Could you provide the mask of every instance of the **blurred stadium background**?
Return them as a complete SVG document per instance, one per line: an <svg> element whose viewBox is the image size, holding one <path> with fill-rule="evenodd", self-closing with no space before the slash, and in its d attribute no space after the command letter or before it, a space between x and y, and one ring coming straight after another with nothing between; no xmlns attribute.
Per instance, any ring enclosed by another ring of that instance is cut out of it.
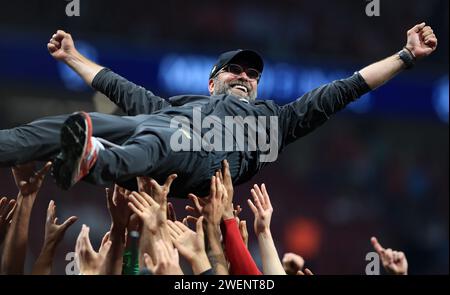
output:
<svg viewBox="0 0 450 295"><path fill-rule="evenodd" d="M349 75L363 66L394 53L404 45L407 29L424 20L432 26L439 39L438 51L432 56L420 62L414 70L403 74L385 86L375 91L336 116L322 128L293 144L272 164L251 181L237 188L235 203L244 207L243 217L248 223L251 249L257 261L259 256L252 229L253 217L246 203L252 183L266 182L274 205L272 229L279 253L292 251L304 256L308 267L318 274L365 274L365 254L371 250L369 238L376 235L383 245L405 251L412 274L449 274L449 257L448 108L448 36L449 2L445 0L414 1L400 0L393 1L381 0L381 16L366 17L364 0L323 0L195 1L168 0L164 1L81 1L80 17L66 17L64 0L42 1L2 1L0 7L0 123L3 130L39 117L82 110L121 114L108 100L85 86L69 69L53 60L47 53L46 45L52 34L59 28L71 32L80 51L99 63L164 97L185 93L207 93L207 79L212 63L220 52L237 48L253 48L266 58L267 66L262 78L259 98L272 98L283 104L324 83ZM31 224L27 270L39 253L44 234L45 211L49 200L55 199L60 218L76 215L81 218L68 232L58 251L55 273L65 274L66 254L74 249L75 241L82 224L91 225L91 239L96 248L110 224L103 189L82 183L68 192L60 191L49 176L35 204ZM1 196L15 196L16 191L9 168L0 168ZM174 200L178 215L183 217L186 200Z"/></svg>

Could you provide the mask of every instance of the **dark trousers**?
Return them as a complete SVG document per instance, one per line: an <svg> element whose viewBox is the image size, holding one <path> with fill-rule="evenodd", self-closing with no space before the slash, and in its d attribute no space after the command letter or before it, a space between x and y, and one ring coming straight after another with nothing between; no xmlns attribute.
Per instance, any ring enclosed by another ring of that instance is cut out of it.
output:
<svg viewBox="0 0 450 295"><path fill-rule="evenodd" d="M238 153L214 152L187 152L189 151L175 152L170 149L170 137L173 131L169 126L168 121L159 117L150 115L128 116L116 116L97 113L90 113L93 125L93 136L102 138L121 146L106 149L101 151L95 165L88 176L84 180L104 186L117 183L129 189L136 189L136 176L151 176L160 183L164 183L166 177L172 173L177 173L178 177L174 182L169 196L185 198L188 193L193 193L203 196L208 194L210 178L216 170L220 168L220 162L228 157L233 178L237 177L239 164L239 157ZM44 161L51 160L59 153L60 141L60 128L69 115L61 115L43 118L21 126L5 130L0 130L0 166L11 166L32 161Z"/></svg>

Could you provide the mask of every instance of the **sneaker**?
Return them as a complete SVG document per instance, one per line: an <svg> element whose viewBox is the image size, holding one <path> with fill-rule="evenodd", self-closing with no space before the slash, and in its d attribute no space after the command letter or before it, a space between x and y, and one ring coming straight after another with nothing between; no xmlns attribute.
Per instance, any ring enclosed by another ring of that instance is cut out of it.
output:
<svg viewBox="0 0 450 295"><path fill-rule="evenodd" d="M91 119L87 112L77 112L72 115L65 121L61 130L61 151L54 163L52 173L56 180L57 185L63 189L67 190L80 180L87 175L97 159L99 149L97 145L93 145L92 136L92 132L93 128Z"/></svg>

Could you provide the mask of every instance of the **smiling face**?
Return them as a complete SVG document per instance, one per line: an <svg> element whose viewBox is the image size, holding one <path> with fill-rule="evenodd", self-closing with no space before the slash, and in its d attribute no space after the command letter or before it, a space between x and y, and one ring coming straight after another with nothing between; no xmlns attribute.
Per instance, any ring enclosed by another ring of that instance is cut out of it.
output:
<svg viewBox="0 0 450 295"><path fill-rule="evenodd" d="M257 94L257 90L258 80L249 78L245 72L238 74L231 73L221 69L217 75L209 80L209 91L211 95L220 95L224 94L237 96L238 97L243 98L249 101L255 101ZM245 61L236 60L232 62L239 65L245 69L249 67Z"/></svg>

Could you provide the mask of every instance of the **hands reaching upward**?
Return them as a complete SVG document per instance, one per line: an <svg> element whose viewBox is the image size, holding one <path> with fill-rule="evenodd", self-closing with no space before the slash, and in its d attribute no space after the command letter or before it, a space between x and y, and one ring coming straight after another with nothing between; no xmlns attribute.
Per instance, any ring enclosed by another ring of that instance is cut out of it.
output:
<svg viewBox="0 0 450 295"><path fill-rule="evenodd" d="M153 274L160 275L182 275L183 273L180 267L179 262L179 257L177 249L173 248L162 240L157 240L155 243L155 261L146 253L144 254L144 258L146 266Z"/></svg>
<svg viewBox="0 0 450 295"><path fill-rule="evenodd" d="M251 209L255 216L254 228L256 235L270 230L270 226L271 218L273 210L268 193L264 184L262 184L261 189L255 184L251 192L254 202L254 204L249 198L248 203Z"/></svg>
<svg viewBox="0 0 450 295"><path fill-rule="evenodd" d="M106 233L102 240L101 245L97 253L93 248L89 238L89 227L83 225L79 235L76 242L75 253L75 260L79 269L81 274L88 275L96 275L100 273L102 268L104 265L106 256L111 246L111 242L109 239L109 232Z"/></svg>
<svg viewBox="0 0 450 295"><path fill-rule="evenodd" d="M194 274L199 274L211 268L211 265L208 259L205 248L205 242L203 228L203 223L204 217L202 216L196 220L196 232L192 231L185 225L179 221L173 222L169 220L168 222L170 235L175 246L178 250L180 254L184 256L189 261L192 266Z"/></svg>
<svg viewBox="0 0 450 295"><path fill-rule="evenodd" d="M375 237L372 237L371 240L372 245L377 253L378 253L381 259L383 266L388 273L394 275L407 275L408 267L408 263L405 255L403 252L399 251L392 250L391 248L385 249L381 245Z"/></svg>
<svg viewBox="0 0 450 295"><path fill-rule="evenodd" d="M35 197L40 189L45 176L50 169L52 164L51 162L47 162L39 171L35 172L35 165L33 162L27 164L19 165L12 168L12 172L14 177L15 182L19 190L19 194L24 197L29 196Z"/></svg>
<svg viewBox="0 0 450 295"><path fill-rule="evenodd" d="M4 197L0 199L0 245L1 245L6 235L6 233L10 225L16 206L16 200L12 199L9 200L5 197Z"/></svg>

